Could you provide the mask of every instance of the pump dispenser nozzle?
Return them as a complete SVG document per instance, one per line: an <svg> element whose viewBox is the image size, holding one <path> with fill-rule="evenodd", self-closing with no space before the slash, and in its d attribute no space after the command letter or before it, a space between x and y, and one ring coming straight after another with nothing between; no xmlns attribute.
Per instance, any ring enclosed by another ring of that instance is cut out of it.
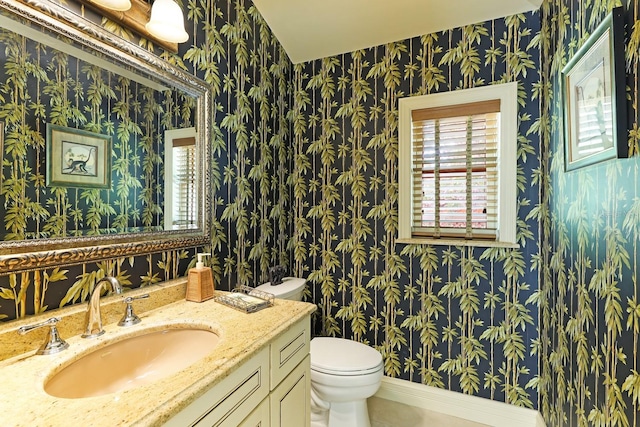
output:
<svg viewBox="0 0 640 427"><path fill-rule="evenodd" d="M208 253L198 253L197 256L197 261L195 269L196 268L203 268L204 266L203 259L205 256L209 256L212 254Z"/></svg>

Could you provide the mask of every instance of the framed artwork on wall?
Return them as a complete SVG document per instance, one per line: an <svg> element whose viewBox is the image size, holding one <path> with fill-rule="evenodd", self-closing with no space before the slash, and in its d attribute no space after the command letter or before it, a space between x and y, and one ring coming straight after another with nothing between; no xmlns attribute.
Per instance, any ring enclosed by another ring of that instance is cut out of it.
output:
<svg viewBox="0 0 640 427"><path fill-rule="evenodd" d="M609 159L628 157L626 135L626 114L624 56L624 31L623 8L618 6L602 22L562 70L561 82L562 86L564 121L565 171L569 171Z"/></svg>
<svg viewBox="0 0 640 427"><path fill-rule="evenodd" d="M103 188L107 189L111 187L111 136L51 124L47 124L47 131L46 146L47 150L46 163L46 186L56 186L94 188Z"/></svg>

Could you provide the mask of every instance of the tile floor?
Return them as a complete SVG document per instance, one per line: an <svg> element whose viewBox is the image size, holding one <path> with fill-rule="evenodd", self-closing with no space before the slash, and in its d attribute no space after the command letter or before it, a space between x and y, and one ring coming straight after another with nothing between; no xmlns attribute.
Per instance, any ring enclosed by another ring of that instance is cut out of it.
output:
<svg viewBox="0 0 640 427"><path fill-rule="evenodd" d="M491 427L485 424L482 424L455 417L445 415L435 412L376 397L372 397L368 399L368 405L371 427Z"/></svg>

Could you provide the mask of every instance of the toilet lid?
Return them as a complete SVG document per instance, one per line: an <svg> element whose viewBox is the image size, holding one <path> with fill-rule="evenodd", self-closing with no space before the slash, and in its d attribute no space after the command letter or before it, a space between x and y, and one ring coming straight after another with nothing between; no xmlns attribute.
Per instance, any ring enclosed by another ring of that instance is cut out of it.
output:
<svg viewBox="0 0 640 427"><path fill-rule="evenodd" d="M382 369L383 360L381 354L376 350L364 344L351 340L339 338L327 337L315 337L310 341L311 369L330 374L367 374Z"/></svg>
<svg viewBox="0 0 640 427"><path fill-rule="evenodd" d="M273 287L269 281L255 288L258 289L257 290L270 293L276 297L276 298L285 299L297 293L301 292L304 287L306 280L302 278L284 277L282 283L274 286Z"/></svg>

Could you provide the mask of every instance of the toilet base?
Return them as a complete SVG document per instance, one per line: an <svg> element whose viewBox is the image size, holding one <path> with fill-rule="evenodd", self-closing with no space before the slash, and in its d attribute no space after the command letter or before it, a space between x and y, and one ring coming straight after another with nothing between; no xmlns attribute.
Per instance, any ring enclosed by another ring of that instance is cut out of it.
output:
<svg viewBox="0 0 640 427"><path fill-rule="evenodd" d="M367 402L366 399L347 402L331 402L328 410L316 406L312 404L311 413L311 427L370 427L370 422L368 414Z"/></svg>

